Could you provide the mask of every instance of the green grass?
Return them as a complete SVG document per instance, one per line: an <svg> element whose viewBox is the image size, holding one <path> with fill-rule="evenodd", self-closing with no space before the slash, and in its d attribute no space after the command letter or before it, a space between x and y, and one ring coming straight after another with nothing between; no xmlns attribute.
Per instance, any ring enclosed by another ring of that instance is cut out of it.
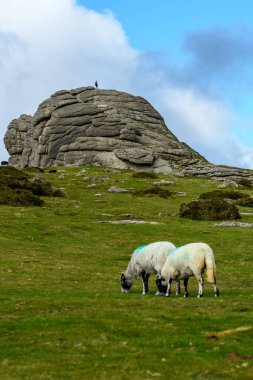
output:
<svg viewBox="0 0 253 380"><path fill-rule="evenodd" d="M197 199L201 193L216 189L217 184L207 179L187 178L160 175L159 179L168 179L174 181L173 191L188 193L185 197L174 195L166 200L158 196L148 197L133 197L131 193L109 193L108 188L113 185L136 191L148 189L153 185L153 178L133 178L131 171L122 171L118 174L106 173L104 168L85 167L86 173L80 173L83 168L64 168L53 174L46 171L40 174L42 180L49 181L54 187L62 189L67 198L43 198L46 204L42 207L0 207L1 296L0 311L0 379L86 379L90 380L189 379L252 379L253 358L231 360L229 353L235 352L241 355L253 354L253 328L245 332L237 332L214 339L208 338L208 333L246 326L253 326L252 261L253 234L251 228L221 228L213 226L214 222L194 221L177 217L180 203ZM149 295L141 296L142 285L139 279L128 294L120 293L120 273L125 269L133 250L140 245L163 240L171 241L178 246L191 242L204 241L212 246L217 262L217 280L221 295L215 300L211 287L206 285L204 299L197 299L197 281L192 278L189 282L190 298L176 297L174 292L170 298L155 296L155 277L151 277ZM161 222L159 225L115 225L96 222L125 219L124 213L133 213L132 219ZM95 188L84 188L88 184L82 179L87 176L94 177L110 176L115 182L98 182ZM242 207L241 211L246 212L241 221L253 222L252 208Z"/></svg>

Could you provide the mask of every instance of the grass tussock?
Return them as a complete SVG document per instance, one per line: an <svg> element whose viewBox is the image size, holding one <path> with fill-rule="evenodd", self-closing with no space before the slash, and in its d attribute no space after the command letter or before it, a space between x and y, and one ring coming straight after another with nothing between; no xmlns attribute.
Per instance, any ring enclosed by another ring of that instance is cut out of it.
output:
<svg viewBox="0 0 253 380"><path fill-rule="evenodd" d="M29 190L21 189L12 189L12 191L10 191L10 189L6 187L0 187L0 205L19 206L43 206L45 202L40 198L39 197L32 194Z"/></svg>
<svg viewBox="0 0 253 380"><path fill-rule="evenodd" d="M249 198L243 198L236 202L237 205L245 207L253 207L253 198L251 197L247 197Z"/></svg>
<svg viewBox="0 0 253 380"><path fill-rule="evenodd" d="M40 179L36 179L31 185L31 190L33 194L40 196L62 197L65 197L65 194L59 189L57 189L53 188L53 187L49 181L41 181Z"/></svg>
<svg viewBox="0 0 253 380"><path fill-rule="evenodd" d="M39 197L42 196L53 196L51 197L59 196L63 197L64 195L62 191L58 189L53 188L51 184L47 181L43 181L38 178L34 180L31 179L31 173L34 174L33 171L22 170L9 166L0 167L0 205L21 206L41 206L45 203L44 200Z"/></svg>
<svg viewBox="0 0 253 380"><path fill-rule="evenodd" d="M238 200L240 199L249 197L249 195L241 192L227 189L223 189L225 190L215 190L210 192L202 193L198 198L203 200L206 199L225 199Z"/></svg>
<svg viewBox="0 0 253 380"><path fill-rule="evenodd" d="M186 217L195 220L209 221L214 220L228 220L232 219L233 220L240 219L241 217L238 210L236 206L222 199L209 199L205 200L199 200L190 202L187 204L183 203L180 207L179 214L180 217Z"/></svg>
<svg viewBox="0 0 253 380"><path fill-rule="evenodd" d="M253 187L253 186L250 180L245 178L243 178L239 180L238 183L238 184L246 189L252 189Z"/></svg>
<svg viewBox="0 0 253 380"><path fill-rule="evenodd" d="M140 190L133 192L133 196L149 196L149 197L153 196L157 196L163 198L167 198L171 197L174 193L169 191L170 190L163 189L157 186L153 186L153 187L144 190Z"/></svg>

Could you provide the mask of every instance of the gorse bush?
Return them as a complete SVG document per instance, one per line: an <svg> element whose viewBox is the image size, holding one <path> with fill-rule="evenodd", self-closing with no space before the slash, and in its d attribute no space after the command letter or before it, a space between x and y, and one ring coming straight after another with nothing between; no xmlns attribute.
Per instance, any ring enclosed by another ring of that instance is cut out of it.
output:
<svg viewBox="0 0 253 380"><path fill-rule="evenodd" d="M49 182L43 182L38 177L35 181L31 181L29 173L24 170L17 169L9 166L0 167L0 204L4 205L19 206L42 206L45 202L38 196L64 196L63 192L58 189L54 189ZM34 173L32 170L32 174Z"/></svg>
<svg viewBox="0 0 253 380"><path fill-rule="evenodd" d="M236 206L222 199L211 199L213 200L207 199L209 200L199 200L193 201L187 204L183 203L180 207L179 214L180 217L185 217L190 218L194 220L215 220L240 219L241 217L238 210Z"/></svg>
<svg viewBox="0 0 253 380"><path fill-rule="evenodd" d="M227 199L236 200L249 197L249 195L241 192L232 190L225 189L223 190L216 190L209 192L204 193L199 196L199 199Z"/></svg>
<svg viewBox="0 0 253 380"><path fill-rule="evenodd" d="M163 189L157 186L154 186L148 189L142 190L141 190L133 192L133 196L158 196L162 198L166 198L171 197L174 193L169 191L165 189Z"/></svg>

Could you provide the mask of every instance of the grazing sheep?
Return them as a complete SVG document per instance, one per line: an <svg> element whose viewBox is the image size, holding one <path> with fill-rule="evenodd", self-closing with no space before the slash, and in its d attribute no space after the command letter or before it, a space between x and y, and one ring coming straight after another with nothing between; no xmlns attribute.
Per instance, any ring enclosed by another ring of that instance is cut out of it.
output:
<svg viewBox="0 0 253 380"><path fill-rule="evenodd" d="M150 274L156 274L160 273L163 266L169 253L175 249L174 243L166 242L156 242L148 245L141 246L134 251L127 267L126 271L122 273L121 278L121 288L122 292L128 292L132 285L136 280L139 275L141 275L143 284L143 294L146 294L148 291L148 282ZM177 288L178 293L180 292L180 288L178 285Z"/></svg>
<svg viewBox="0 0 253 380"><path fill-rule="evenodd" d="M184 297L188 297L188 288L187 290L189 276L195 276L199 284L198 298L203 297L204 282L202 276L202 274L206 268L207 280L209 283L213 284L215 297L219 296L219 291L216 285L216 270L215 261L212 249L206 243L193 243L177 248L169 254L159 276L158 273L156 283L160 293L163 293L167 287L166 296L170 296L170 287L173 280L179 280L184 279Z"/></svg>

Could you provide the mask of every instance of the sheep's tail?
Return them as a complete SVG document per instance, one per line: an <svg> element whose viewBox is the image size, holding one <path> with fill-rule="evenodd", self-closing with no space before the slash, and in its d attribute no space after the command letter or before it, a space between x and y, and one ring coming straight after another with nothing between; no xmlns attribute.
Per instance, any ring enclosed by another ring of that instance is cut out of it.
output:
<svg viewBox="0 0 253 380"><path fill-rule="evenodd" d="M214 255L212 250L209 246L208 249L206 252L205 257L206 271L207 281L210 283L215 284L216 282L216 267Z"/></svg>

